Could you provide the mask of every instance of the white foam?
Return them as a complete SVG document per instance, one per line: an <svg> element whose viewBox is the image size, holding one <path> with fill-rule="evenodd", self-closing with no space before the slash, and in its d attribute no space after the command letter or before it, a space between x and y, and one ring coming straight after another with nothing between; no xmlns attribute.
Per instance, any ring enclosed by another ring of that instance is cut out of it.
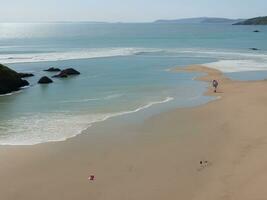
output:
<svg viewBox="0 0 267 200"><path fill-rule="evenodd" d="M20 93L25 89L29 88L30 86L29 85L27 86L20 87L20 89L16 91L4 94L1 94L0 97L7 96L15 95L16 94Z"/></svg>
<svg viewBox="0 0 267 200"><path fill-rule="evenodd" d="M76 136L96 122L101 122L113 117L134 113L145 109L157 104L165 103L175 99L171 97L167 97L165 100L159 101L151 102L145 105L139 107L133 110L120 112L116 113L94 114L87 114L59 113L41 113L29 114L25 116L10 120L2 121L2 124L0 124L0 132L4 132L4 135L0 135L0 145L31 145L48 142L57 141L63 141L69 138Z"/></svg>
<svg viewBox="0 0 267 200"><path fill-rule="evenodd" d="M206 66L217 69L223 72L235 72L250 71L254 71L267 70L267 53L263 51L252 52L246 51L240 52L236 51L214 50L200 50L202 49L196 50L186 50L182 52L191 54L196 57L205 57L210 58L217 59L217 61L209 63L203 64Z"/></svg>
<svg viewBox="0 0 267 200"><path fill-rule="evenodd" d="M114 95L110 95L100 98L88 98L84 99L74 100L61 101L58 103L81 103L93 101L106 100L108 100L121 97L122 96L124 95L121 94L112 94Z"/></svg>
<svg viewBox="0 0 267 200"><path fill-rule="evenodd" d="M78 59L102 58L107 57L136 55L141 56L146 56L179 57L196 57L217 59L219 61L211 63L207 63L208 66L215 68L224 72L252 71L261 70L267 70L267 53L264 51L251 51L249 50L245 51L218 49L209 49L193 48L189 49L173 48L139 48L130 47L126 48L105 48L85 49L81 50L73 51L46 53L22 54L0 54L0 63L8 64L15 63L33 62L56 61Z"/></svg>
<svg viewBox="0 0 267 200"><path fill-rule="evenodd" d="M247 57L258 58L267 57L267 55L260 51L262 53L256 52L241 51L231 50L233 51L229 50L227 51L223 49L193 49L189 50L181 50L180 53L185 53L189 54L202 55L207 57L222 58L243 58Z"/></svg>
<svg viewBox="0 0 267 200"><path fill-rule="evenodd" d="M19 63L27 63L36 62L53 61L69 60L80 59L101 58L109 57L134 55L144 51L150 52L154 52L158 49L148 48L98 48L96 49L88 49L73 51L60 52L46 53L21 54L1 54L0 57L0 63L6 64Z"/></svg>
<svg viewBox="0 0 267 200"><path fill-rule="evenodd" d="M5 94L1 94L0 97L7 96L9 96L20 93L21 92L23 91L21 90L17 90L19 91L15 91L10 93Z"/></svg>
<svg viewBox="0 0 267 200"><path fill-rule="evenodd" d="M204 64L204 65L212 68L217 69L223 72L233 72L252 71L260 71L267 70L267 60L218 60L220 61Z"/></svg>
<svg viewBox="0 0 267 200"><path fill-rule="evenodd" d="M218 59L216 60L218 61L209 63L203 64L209 67L217 69L223 72L235 72L250 71L254 71L267 70L267 52L265 51L253 51L249 50L245 51L246 50L240 51L235 50L213 49L199 49L195 48L197 49L167 49L166 52L173 53L175 53L181 57L189 56L190 57L196 57L207 58Z"/></svg>

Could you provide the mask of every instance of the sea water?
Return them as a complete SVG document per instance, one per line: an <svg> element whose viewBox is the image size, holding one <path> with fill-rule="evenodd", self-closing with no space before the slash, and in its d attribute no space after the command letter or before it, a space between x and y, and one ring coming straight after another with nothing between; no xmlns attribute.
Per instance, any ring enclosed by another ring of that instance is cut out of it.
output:
<svg viewBox="0 0 267 200"><path fill-rule="evenodd" d="M210 101L210 97L202 96L208 84L194 80L200 73L175 73L170 69L195 64L204 64L222 71L229 77L239 79L264 79L267 69L267 27L239 26L212 24L208 25L197 25L157 24L153 23L141 24L116 24L68 23L2 23L0 27L0 62L19 72L30 72L36 75L27 79L30 83L30 86L12 94L0 96L0 145L29 145L52 141L61 141L74 136L97 122L102 122L112 117L121 116L147 110L152 113L151 108L162 111L173 108L198 105ZM39 77L46 76L50 77L56 73L42 71L50 67L58 67L62 69L72 67L80 71L82 75L70 77L66 79L53 79L54 83L49 85L37 85ZM253 29L260 29L261 33L254 33ZM258 48L258 51L253 51L248 48Z"/></svg>

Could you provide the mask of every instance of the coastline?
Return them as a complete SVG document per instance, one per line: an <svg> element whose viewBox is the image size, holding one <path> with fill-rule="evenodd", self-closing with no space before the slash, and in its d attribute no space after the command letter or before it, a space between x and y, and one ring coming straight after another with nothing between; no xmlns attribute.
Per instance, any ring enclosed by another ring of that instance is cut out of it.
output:
<svg viewBox="0 0 267 200"><path fill-rule="evenodd" d="M267 148L265 144L266 137L265 132L266 124L265 113L267 113L266 103L267 95L261 91L266 91L267 87L266 81L234 81L227 78L220 71L197 65L173 71L202 72L208 74L197 79L202 81L219 80L220 85L215 95L210 87L205 95L218 96L222 98L203 105L191 108L180 108L154 116L140 124L127 125L120 122L114 122L108 121L96 127L91 127L89 132L95 134L82 134L63 142L59 142L21 147L0 147L0 180L1 195L3 199L75 199L142 199L188 199L201 200L232 199L239 200L263 199L267 193L263 188L267 181L267 163L264 159ZM88 181L87 177L92 174L96 176L96 180L92 182ZM208 161L203 166L200 161Z"/></svg>
<svg viewBox="0 0 267 200"><path fill-rule="evenodd" d="M22 140L16 139L19 140L15 142L13 141L11 142L7 141L3 142L3 141L0 142L0 146L27 146L36 145L54 142L63 142L72 138L76 137L81 134L89 130L90 132L91 127L99 124L100 123L104 122L107 120L111 120L114 118L123 117L132 114L142 111L144 111L149 108L153 107L154 105L163 104L171 101L175 99L172 97L166 97L166 98L160 101L156 101L152 102L149 103L132 110L118 112L116 113L112 113L104 115L101 118L90 121L88 123L86 126L79 129L77 126L75 132L73 132L72 135L67 136L60 138L51 140L47 140L33 141L29 141L29 138L19 138L21 139L25 139L21 141ZM75 118L72 119L75 120Z"/></svg>

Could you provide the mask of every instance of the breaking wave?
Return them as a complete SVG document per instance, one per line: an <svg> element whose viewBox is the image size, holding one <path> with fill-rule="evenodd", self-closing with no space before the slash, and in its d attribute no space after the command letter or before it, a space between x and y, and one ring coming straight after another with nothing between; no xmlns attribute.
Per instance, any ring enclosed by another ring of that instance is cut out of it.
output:
<svg viewBox="0 0 267 200"><path fill-rule="evenodd" d="M107 57L124 56L140 56L175 57L191 57L206 58L215 59L216 61L211 63L207 63L206 65L220 70L224 72L254 71L261 70L267 70L267 52L262 51L240 50L211 49L189 48L191 49L167 48L137 48L129 47L127 48L108 48L86 49L81 50L77 51L57 52L40 53L10 54L0 54L0 63L8 64L15 63L35 62L56 61L65 60L80 59L103 58Z"/></svg>
<svg viewBox="0 0 267 200"><path fill-rule="evenodd" d="M0 145L31 145L48 142L57 141L63 141L69 138L75 137L77 135L94 124L94 123L101 122L113 117L134 113L148 108L154 105L159 104L165 103L173 100L175 98L168 97L163 100L151 102L132 110L119 112L115 113L91 114L75 114L66 112L54 113L30 113L27 115L10 120L3 121L0 125L0 131L5 133L4 135L0 135Z"/></svg>

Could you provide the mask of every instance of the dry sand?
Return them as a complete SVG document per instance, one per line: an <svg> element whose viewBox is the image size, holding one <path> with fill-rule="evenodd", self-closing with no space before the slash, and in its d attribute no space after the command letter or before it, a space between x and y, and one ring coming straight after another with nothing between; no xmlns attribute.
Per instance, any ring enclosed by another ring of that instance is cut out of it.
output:
<svg viewBox="0 0 267 200"><path fill-rule="evenodd" d="M122 125L122 123L111 123L107 122L87 130L88 134L83 134L63 142L58 142L25 147L0 147L0 200L8 200L89 200L157 200L170 199L193 200L267 200L267 155L267 81L244 82L228 80L219 71L200 66L192 66L183 70L205 72L209 75L199 78L204 81L219 80L220 85L217 93L213 94L211 87L206 95L213 95L220 96L220 99L199 107L178 109L152 117L140 125ZM96 175L96 180L91 182L86 179L91 174ZM199 161L206 161L208 162L201 165Z"/></svg>

